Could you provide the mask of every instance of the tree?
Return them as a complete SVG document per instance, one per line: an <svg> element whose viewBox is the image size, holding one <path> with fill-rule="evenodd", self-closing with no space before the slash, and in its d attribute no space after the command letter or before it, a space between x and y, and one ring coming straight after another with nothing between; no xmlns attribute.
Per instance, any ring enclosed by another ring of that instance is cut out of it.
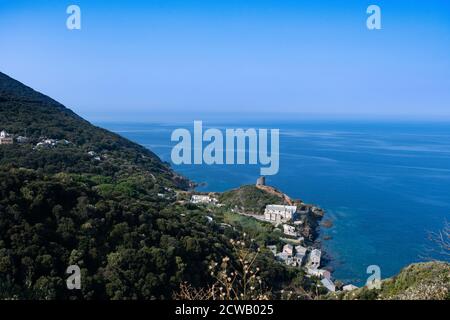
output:
<svg viewBox="0 0 450 320"><path fill-rule="evenodd" d="M450 223L447 221L444 222L444 227L440 230L436 232L428 232L428 238L432 244L432 246L426 249L426 253L422 257L428 260L446 260L446 261L450 260Z"/></svg>
<svg viewBox="0 0 450 320"><path fill-rule="evenodd" d="M447 257L450 257L450 223L446 220L443 229L438 232L430 234L430 238L440 249L440 254L441 254Z"/></svg>

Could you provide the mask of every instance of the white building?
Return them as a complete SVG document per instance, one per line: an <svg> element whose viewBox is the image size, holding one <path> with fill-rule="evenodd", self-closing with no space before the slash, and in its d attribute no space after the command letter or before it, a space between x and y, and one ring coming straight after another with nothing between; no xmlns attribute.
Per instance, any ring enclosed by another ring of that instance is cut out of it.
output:
<svg viewBox="0 0 450 320"><path fill-rule="evenodd" d="M4 130L3 129L0 133L0 145L5 144L13 144L13 138Z"/></svg>
<svg viewBox="0 0 450 320"><path fill-rule="evenodd" d="M276 259L284 263L289 266L292 266L301 267L303 263L306 251L301 250L293 256L294 251L294 247L290 244L285 244L281 253L276 253L276 246L268 246L268 247L272 252L275 255Z"/></svg>
<svg viewBox="0 0 450 320"><path fill-rule="evenodd" d="M304 261L306 256L307 248L304 247L300 245L296 245L298 246L295 246L295 257L297 261L299 266L301 266L302 265Z"/></svg>
<svg viewBox="0 0 450 320"><path fill-rule="evenodd" d="M285 265L291 266L295 266L294 258L292 256L288 256L285 262L287 264Z"/></svg>
<svg viewBox="0 0 450 320"><path fill-rule="evenodd" d="M211 197L207 195L192 195L190 202L196 204L212 204L217 203L217 199Z"/></svg>
<svg viewBox="0 0 450 320"><path fill-rule="evenodd" d="M330 291L333 292L335 292L336 289L334 284L331 280L327 278L323 278L321 281L321 282L324 286L326 288Z"/></svg>
<svg viewBox="0 0 450 320"><path fill-rule="evenodd" d="M297 227L285 224L283 226L283 230L284 234L291 236L295 236L294 237L298 236L298 234L296 230L296 228Z"/></svg>
<svg viewBox="0 0 450 320"><path fill-rule="evenodd" d="M265 220L276 222L285 222L293 219L294 215L297 211L297 207L296 206L274 205L267 205L264 214Z"/></svg>
<svg viewBox="0 0 450 320"><path fill-rule="evenodd" d="M307 250L308 249L300 245L298 245L296 246L295 247L296 254L300 254L304 256L306 255Z"/></svg>
<svg viewBox="0 0 450 320"><path fill-rule="evenodd" d="M321 260L321 251L317 249L313 249L310 254L308 264L309 268L314 269L315 269L319 268Z"/></svg>
<svg viewBox="0 0 450 320"><path fill-rule="evenodd" d="M43 139L35 145L37 146L35 147L55 147L57 143L57 140L55 139L49 139L45 138L47 139Z"/></svg>
<svg viewBox="0 0 450 320"><path fill-rule="evenodd" d="M18 136L16 139L17 142L20 143L24 143L28 142L28 138L24 136Z"/></svg>
<svg viewBox="0 0 450 320"><path fill-rule="evenodd" d="M354 285L350 284L343 286L343 290L346 291L351 291L357 289L358 289L358 287Z"/></svg>
<svg viewBox="0 0 450 320"><path fill-rule="evenodd" d="M331 279L331 274L328 270L322 269L314 269L308 268L307 271L307 273L313 276L315 276L321 278Z"/></svg>
<svg viewBox="0 0 450 320"><path fill-rule="evenodd" d="M290 256L294 255L293 254L293 246L291 244L287 244L283 246L283 252Z"/></svg>
<svg viewBox="0 0 450 320"><path fill-rule="evenodd" d="M53 146L56 145L57 141L58 140L52 139L46 139L42 141L44 144L51 145Z"/></svg>
<svg viewBox="0 0 450 320"><path fill-rule="evenodd" d="M296 253L293 258L294 262L295 265L300 267L301 266L302 266L304 259L305 256L299 253Z"/></svg>

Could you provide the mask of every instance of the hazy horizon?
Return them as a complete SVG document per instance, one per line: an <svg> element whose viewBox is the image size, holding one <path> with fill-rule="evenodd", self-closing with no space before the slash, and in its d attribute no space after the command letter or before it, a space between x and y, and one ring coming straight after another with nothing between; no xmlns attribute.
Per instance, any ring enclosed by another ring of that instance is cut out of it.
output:
<svg viewBox="0 0 450 320"><path fill-rule="evenodd" d="M127 114L113 113L115 114L102 113L80 112L78 114L88 121L95 123L188 123L195 121L203 121L216 123L225 122L230 123L234 122L238 123L247 122L264 122L269 121L278 122L300 122L304 121L311 122L361 122L412 123L450 123L450 115L446 116L434 115L435 116L425 115L384 115L362 114L322 114L265 112L267 113L238 113L214 112L210 113L206 112L198 113L174 113L152 112Z"/></svg>

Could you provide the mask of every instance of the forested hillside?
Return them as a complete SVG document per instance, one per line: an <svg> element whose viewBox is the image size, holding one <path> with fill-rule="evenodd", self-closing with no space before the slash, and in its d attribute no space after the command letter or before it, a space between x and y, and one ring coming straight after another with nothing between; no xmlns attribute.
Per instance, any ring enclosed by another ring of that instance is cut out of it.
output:
<svg viewBox="0 0 450 320"><path fill-rule="evenodd" d="M0 72L0 130L4 130L15 136L22 136L27 138L27 143L17 144L0 148L0 164L12 167L21 167L41 170L48 173L56 173L61 172L103 174L110 176L117 176L122 173L137 172L143 170L154 175L156 180L162 184L176 185L183 188L188 186L187 180L177 175L151 151L118 135L92 125L59 103L46 96L39 93ZM65 143L60 143L57 148L47 148L43 150L35 147L37 143L45 139L66 140ZM89 152L100 157L102 161L95 161Z"/></svg>
<svg viewBox="0 0 450 320"><path fill-rule="evenodd" d="M93 126L62 105L0 73L0 130L5 130L14 137L14 144L0 146L0 298L64 299L69 298L133 299L170 298L183 280L195 286L205 286L210 282L208 264L226 255L233 258L229 241L230 236L240 237L232 232L227 236L215 225L206 225L205 213L193 205L178 205L175 201L177 189L188 187L188 181L175 173L152 152L115 134ZM83 275L81 291L66 289L66 268L73 264L80 266ZM24 137L19 144L17 137Z"/></svg>

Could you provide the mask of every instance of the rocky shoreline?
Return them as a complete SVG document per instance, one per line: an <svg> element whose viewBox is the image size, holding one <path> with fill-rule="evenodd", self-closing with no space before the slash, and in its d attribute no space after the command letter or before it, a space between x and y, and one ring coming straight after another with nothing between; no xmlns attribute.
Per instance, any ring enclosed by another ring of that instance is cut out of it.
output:
<svg viewBox="0 0 450 320"><path fill-rule="evenodd" d="M211 204L217 207L223 207L235 214L251 218L263 223L269 223L273 225L274 230L281 232L277 242L266 246L273 254L275 259L284 264L305 270L308 274L328 279L331 283L331 271L322 267L328 267L329 258L327 254L322 254L323 248L320 233L322 227L331 227L331 220L323 220L326 211L316 205L304 203L301 199L294 199L274 187L258 183L254 185L248 185L224 192L207 192L191 194L191 203L200 203ZM286 212L292 209L292 215Z"/></svg>

